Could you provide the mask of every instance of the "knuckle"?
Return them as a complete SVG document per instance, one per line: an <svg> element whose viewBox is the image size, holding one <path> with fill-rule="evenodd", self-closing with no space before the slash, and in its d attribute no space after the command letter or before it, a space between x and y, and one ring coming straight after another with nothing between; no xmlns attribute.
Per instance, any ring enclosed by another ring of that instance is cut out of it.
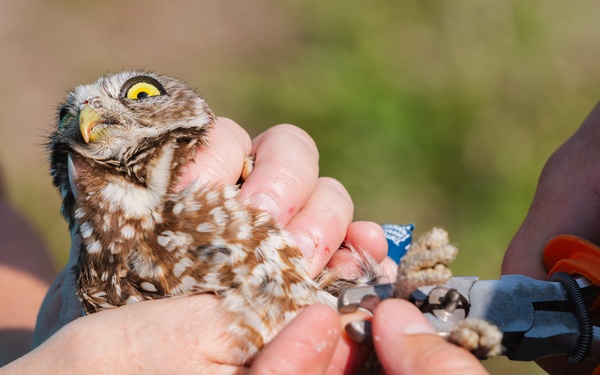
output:
<svg viewBox="0 0 600 375"><path fill-rule="evenodd" d="M330 177L320 177L318 180L318 184L321 187L326 189L335 193L338 199L340 198L342 199L353 208L353 203L349 193L343 184L338 180L334 178Z"/></svg>
<svg viewBox="0 0 600 375"><path fill-rule="evenodd" d="M274 132L280 132L281 134L302 144L306 147L312 152L318 155L318 150L315 142L313 139L306 131L299 127L291 124L279 124L268 130Z"/></svg>

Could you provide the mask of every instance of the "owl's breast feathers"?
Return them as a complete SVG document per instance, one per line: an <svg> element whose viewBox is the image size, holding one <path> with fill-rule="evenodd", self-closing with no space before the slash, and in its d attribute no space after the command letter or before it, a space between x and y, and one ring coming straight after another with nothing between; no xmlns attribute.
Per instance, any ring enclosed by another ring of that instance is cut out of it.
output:
<svg viewBox="0 0 600 375"><path fill-rule="evenodd" d="M177 177L173 162L182 148L175 141L155 149L154 156L149 162L144 182L132 180L121 173L106 171L100 173L92 167L82 168L78 178L80 182L74 213L83 241L82 255L79 264L79 292L87 313L143 300L203 292L213 292L223 296L238 294L253 299L256 310L269 316L268 309L278 302L294 311L299 307L327 298L307 276L305 261L291 238L276 225L267 213L242 204L236 199L237 187L212 187L199 190L190 189L178 194L172 193ZM289 303L289 295L294 295L295 302ZM263 288L267 293L256 293Z"/></svg>

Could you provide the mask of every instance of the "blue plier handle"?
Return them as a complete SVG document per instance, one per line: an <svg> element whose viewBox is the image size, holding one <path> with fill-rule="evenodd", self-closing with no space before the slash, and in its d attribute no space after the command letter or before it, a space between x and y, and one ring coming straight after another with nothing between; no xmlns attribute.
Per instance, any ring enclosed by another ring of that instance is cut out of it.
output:
<svg viewBox="0 0 600 375"><path fill-rule="evenodd" d="M498 280L480 280L476 277L454 277L445 284L438 286L427 286L419 288L410 296L410 301L419 307L432 326L443 336L448 335L455 324L461 320L468 318L479 318L497 326L503 334L502 343L505 349L503 354L512 360L529 361L551 356L568 356L571 363L575 364L585 360L600 361L600 328L592 325L586 304L589 299L598 295L599 288L589 283L583 278L575 279L566 274L542 281L519 275L506 275ZM373 312L380 300L394 297L394 284L381 284L368 287L348 289L341 294L338 300L338 311L345 313L354 311L360 308ZM370 337L369 322L355 322L345 327L354 341L364 341ZM564 280L559 277L566 275Z"/></svg>

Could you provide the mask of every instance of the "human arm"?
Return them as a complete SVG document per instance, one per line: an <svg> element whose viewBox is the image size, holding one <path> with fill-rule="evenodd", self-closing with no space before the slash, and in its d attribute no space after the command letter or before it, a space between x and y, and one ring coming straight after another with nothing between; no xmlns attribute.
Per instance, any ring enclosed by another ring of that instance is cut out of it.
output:
<svg viewBox="0 0 600 375"><path fill-rule="evenodd" d="M220 299L211 295L201 295L185 298L148 301L90 315L68 324L38 348L3 369L4 374L38 373L79 373L92 371L96 373L152 373L271 374L337 374L357 370L347 365L350 358L345 357L338 314L328 306L316 305L307 307L260 353L249 368L230 362L226 328L220 320L222 316L213 312L219 309ZM373 319L374 346L387 374L486 374L480 362L465 350L450 344L440 337L426 321L420 311L406 301L398 300L386 300L379 306ZM155 320L169 316L158 324Z"/></svg>
<svg viewBox="0 0 600 375"><path fill-rule="evenodd" d="M544 167L538 182L538 186L527 216L509 246L504 259L502 270L503 274L522 274L543 280L548 276L542 260L544 246L552 238L561 234L573 234L584 238L597 244L600 243L600 147L600 105L596 105L578 130L562 145L551 156ZM586 363L576 366L569 366L565 360L554 358L538 361L541 366L552 373L569 374L591 373L594 364Z"/></svg>
<svg viewBox="0 0 600 375"><path fill-rule="evenodd" d="M1 195L0 197L0 299L4 307L0 310L0 366L1 366L28 352L30 348L37 312L55 273L54 268L46 248L41 240L27 220L12 207Z"/></svg>
<svg viewBox="0 0 600 375"><path fill-rule="evenodd" d="M64 374L88 372L117 374L144 373L220 374L245 373L249 368L232 362L229 355L231 348L222 314L215 314L221 301L213 295L199 295L191 297L148 301L86 316L67 325L33 351L0 370L3 374L42 373L59 373ZM316 369L323 369L328 366L339 337L339 321L335 312L326 306L318 305L305 309L264 352L260 354L252 368L254 373L309 374ZM284 347L288 351L282 358L281 351ZM328 330L331 326L338 328L334 331ZM287 369L291 371L276 372Z"/></svg>

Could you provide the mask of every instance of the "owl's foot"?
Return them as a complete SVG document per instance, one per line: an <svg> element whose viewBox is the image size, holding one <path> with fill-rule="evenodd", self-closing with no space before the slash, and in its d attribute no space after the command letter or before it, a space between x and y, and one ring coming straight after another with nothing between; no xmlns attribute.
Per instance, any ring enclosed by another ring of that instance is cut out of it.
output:
<svg viewBox="0 0 600 375"><path fill-rule="evenodd" d="M448 338L449 341L468 350L479 359L485 359L495 357L501 355L503 351L502 340L503 335L497 326L493 325L482 319L468 318L457 323L452 329Z"/></svg>
<svg viewBox="0 0 600 375"><path fill-rule="evenodd" d="M416 242L412 244L407 252L403 257L399 266L397 279L394 293L395 297L406 299L419 287L429 285L442 285L452 277L452 273L448 266L456 257L458 253L458 249L449 243L448 233L444 230L439 228L434 228L421 236Z"/></svg>

